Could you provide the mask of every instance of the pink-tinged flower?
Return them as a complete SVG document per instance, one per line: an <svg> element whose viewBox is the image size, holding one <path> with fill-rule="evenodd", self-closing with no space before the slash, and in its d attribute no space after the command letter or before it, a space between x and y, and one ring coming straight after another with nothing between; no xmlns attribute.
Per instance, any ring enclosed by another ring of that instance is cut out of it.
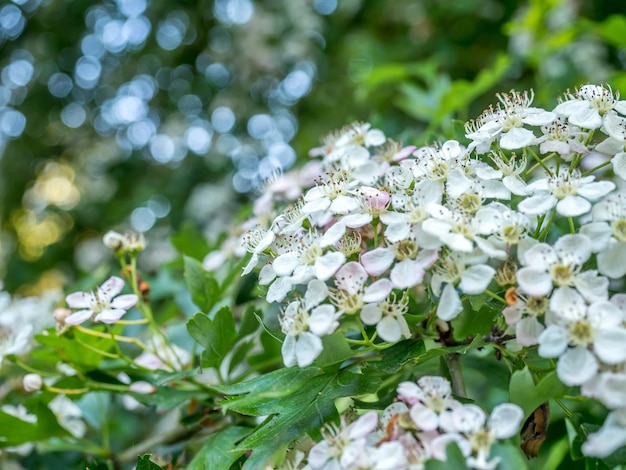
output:
<svg viewBox="0 0 626 470"><path fill-rule="evenodd" d="M94 292L78 292L70 294L66 297L66 301L69 307L77 309L82 309L65 318L65 324L72 325L78 325L91 318L95 321L106 323L114 323L120 319L125 313L137 303L138 298L135 294L118 295L122 290L124 286L124 282L120 277L112 276Z"/></svg>

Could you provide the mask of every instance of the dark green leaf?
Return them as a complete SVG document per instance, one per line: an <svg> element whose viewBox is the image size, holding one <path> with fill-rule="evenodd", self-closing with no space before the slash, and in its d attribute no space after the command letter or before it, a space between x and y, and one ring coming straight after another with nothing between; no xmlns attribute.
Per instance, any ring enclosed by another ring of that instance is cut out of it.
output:
<svg viewBox="0 0 626 470"><path fill-rule="evenodd" d="M190 335L201 345L206 349L202 354L202 359L201 363L202 367L218 367L221 362L227 353L231 350L235 343L237 334L236 333L234 319L232 313L228 307L223 307L215 313L214 320L209 319L205 314L199 313L195 314L187 323L187 329Z"/></svg>
<svg viewBox="0 0 626 470"><path fill-rule="evenodd" d="M217 282L210 273L204 270L202 263L195 259L185 256L184 259L184 278L194 303L202 312L208 313L219 299L219 286Z"/></svg>
<svg viewBox="0 0 626 470"><path fill-rule="evenodd" d="M203 446L186 468L189 470L229 470L235 461L241 457L245 452L245 450L235 450L236 443L250 433L251 429L243 427L233 426L212 434L208 438Z"/></svg>
<svg viewBox="0 0 626 470"><path fill-rule="evenodd" d="M481 302L475 307L471 302L465 301L463 312L456 318L452 322L454 338L458 341L463 341L467 338L479 335L484 335L489 333L493 327L495 318L500 312L487 303Z"/></svg>
<svg viewBox="0 0 626 470"><path fill-rule="evenodd" d="M163 468L150 460L151 454L145 454L145 455L137 457L137 463L136 470L163 470Z"/></svg>
<svg viewBox="0 0 626 470"><path fill-rule="evenodd" d="M281 448L300 436L308 432L318 432L323 423L336 416L337 412L334 402L337 398L376 392L380 381L366 376L343 371L337 373L316 375L317 368L310 367L303 369L293 368L276 371L240 384L220 388L226 394L236 393L241 396L230 397L222 403L224 409L255 416L269 416L267 420L252 434L237 446L237 450L252 450L258 462L267 462L277 449Z"/></svg>
<svg viewBox="0 0 626 470"><path fill-rule="evenodd" d="M421 356L426 353L426 348L423 341L410 339L398 343L382 352L380 362L368 362L368 372L375 373L382 373L388 375L398 372L405 364L413 359Z"/></svg>

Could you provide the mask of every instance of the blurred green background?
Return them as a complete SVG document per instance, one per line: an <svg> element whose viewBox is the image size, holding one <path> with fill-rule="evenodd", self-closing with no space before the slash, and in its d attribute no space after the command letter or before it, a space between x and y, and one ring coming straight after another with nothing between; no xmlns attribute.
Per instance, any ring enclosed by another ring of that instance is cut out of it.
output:
<svg viewBox="0 0 626 470"><path fill-rule="evenodd" d="M455 134L454 120L473 119L495 100L495 92L534 88L537 106L555 106L555 96L584 83L605 81L626 91L626 20L621 2L554 0L517 1L473 0L448 1L308 0L201 0L197 1L127 0L92 2L61 0L5 0L0 3L0 274L6 290L27 295L95 270L109 254L99 240L108 229L144 231L150 243L145 268L150 270L177 255L167 239L185 224L194 224L212 245L227 228L235 212L258 193L263 180L279 169L292 167L328 132L356 120L370 121L390 135L412 144L429 143Z"/></svg>

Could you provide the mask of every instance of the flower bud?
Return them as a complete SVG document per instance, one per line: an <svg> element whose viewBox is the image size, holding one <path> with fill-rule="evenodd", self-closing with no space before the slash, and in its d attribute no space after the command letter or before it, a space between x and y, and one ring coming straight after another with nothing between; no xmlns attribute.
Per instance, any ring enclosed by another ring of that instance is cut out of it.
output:
<svg viewBox="0 0 626 470"><path fill-rule="evenodd" d="M42 380L41 376L37 374L32 373L24 376L23 381L23 387L26 392L33 392L41 390L42 384Z"/></svg>
<svg viewBox="0 0 626 470"><path fill-rule="evenodd" d="M124 249L125 245L125 240L123 235L115 231L109 230L103 237L103 241L104 245L116 252Z"/></svg>

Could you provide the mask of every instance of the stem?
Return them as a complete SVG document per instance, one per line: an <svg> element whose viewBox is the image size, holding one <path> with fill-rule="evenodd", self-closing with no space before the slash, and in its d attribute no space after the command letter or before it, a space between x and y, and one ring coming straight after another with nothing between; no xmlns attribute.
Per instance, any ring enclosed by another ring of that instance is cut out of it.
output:
<svg viewBox="0 0 626 470"><path fill-rule="evenodd" d="M557 154L552 153L543 159L540 159L539 157L532 149L528 148L528 151L537 162L537 163L525 172L526 175L528 175L534 171L540 165L551 178L553 175L550 169L546 166L545 162L546 162L553 158Z"/></svg>
<svg viewBox="0 0 626 470"><path fill-rule="evenodd" d="M587 171L582 173L582 177L587 176L602 168L611 164L612 162L612 160L608 160Z"/></svg>
<svg viewBox="0 0 626 470"><path fill-rule="evenodd" d="M105 357L116 359L120 359L119 355L107 352L108 351L103 351L92 346L79 339L78 337L73 338L80 344L87 349Z"/></svg>
<svg viewBox="0 0 626 470"><path fill-rule="evenodd" d="M43 386L44 390L49 391L60 394L70 395L81 394L89 392L91 389L87 387L85 387L78 389L63 389L51 386L46 385L44 384Z"/></svg>
<svg viewBox="0 0 626 470"><path fill-rule="evenodd" d="M576 232L573 219L572 217L568 217L568 219L570 231L573 234L577 233Z"/></svg>
<svg viewBox="0 0 626 470"><path fill-rule="evenodd" d="M26 371L40 375L42 377L56 377L60 374L56 373L45 372L34 368L18 359L19 358L15 358L12 362Z"/></svg>
<svg viewBox="0 0 626 470"><path fill-rule="evenodd" d="M89 335L102 338L108 339L112 339L117 342L131 343L136 345L142 349L149 352L149 348L142 342L136 338L133 338L124 336L116 335L112 333L105 333L93 330L83 327L79 325L74 326L77 330Z"/></svg>
<svg viewBox="0 0 626 470"><path fill-rule="evenodd" d="M452 390L455 395L461 397L466 398L467 394L464 382L461 371L460 362L460 354L456 353L452 353L443 356L449 371L452 383Z"/></svg>
<svg viewBox="0 0 626 470"><path fill-rule="evenodd" d="M551 227L553 221L555 217L556 211L555 209L552 209L549 219L546 225L540 234L537 238L538 240L542 239L546 240L545 239Z"/></svg>
<svg viewBox="0 0 626 470"><path fill-rule="evenodd" d="M485 289L485 294L494 299L499 301L500 302L505 305L508 305L507 301L505 299L498 295L492 292L488 289L486 291Z"/></svg>

